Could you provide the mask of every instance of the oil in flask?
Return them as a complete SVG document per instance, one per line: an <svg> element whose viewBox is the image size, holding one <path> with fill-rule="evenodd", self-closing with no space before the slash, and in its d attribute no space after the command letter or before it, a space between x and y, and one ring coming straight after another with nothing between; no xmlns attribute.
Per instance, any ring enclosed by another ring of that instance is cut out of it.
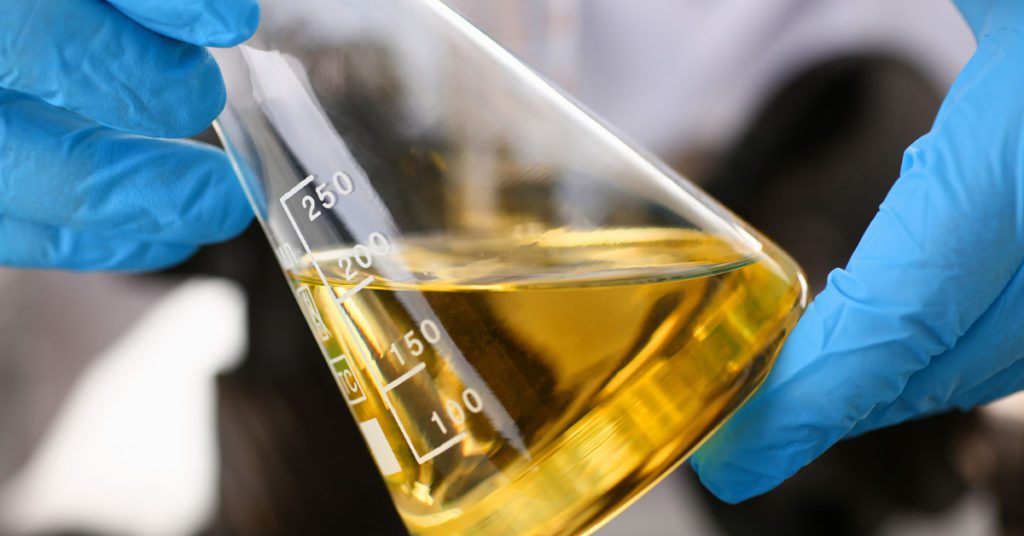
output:
<svg viewBox="0 0 1024 536"><path fill-rule="evenodd" d="M352 406L358 422L377 420L389 445L409 444L408 454L395 454L400 469L385 477L403 519L414 534L569 534L586 529L620 508L682 460L754 390L767 373L782 340L797 319L804 299L803 283L793 263L776 250L753 257L737 254L726 242L701 232L673 229L637 228L547 233L539 240L478 243L451 238L392 245L390 255L421 277L419 281L376 280L345 303L343 314L326 314L322 321L333 336L328 355L374 355L374 362L344 364L366 389L367 402ZM334 289L327 289L308 265L289 274L296 288L308 287L320 310L331 311L334 298L352 288L338 259L353 253L322 252L317 264L339 268L325 275ZM435 318L411 318L405 301L412 296L423 297ZM459 352L479 375L470 379L449 366L450 353ZM496 417L487 411L496 402L506 413ZM474 263L467 259L468 252L488 260ZM345 377L339 375L339 387L347 389Z"/></svg>

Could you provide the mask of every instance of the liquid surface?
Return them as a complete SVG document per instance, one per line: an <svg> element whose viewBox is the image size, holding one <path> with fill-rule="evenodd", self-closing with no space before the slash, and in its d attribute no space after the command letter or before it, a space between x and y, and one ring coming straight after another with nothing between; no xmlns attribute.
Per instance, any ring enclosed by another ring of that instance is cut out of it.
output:
<svg viewBox="0 0 1024 536"><path fill-rule="evenodd" d="M741 252L724 241L695 231L662 229L616 229L585 232L554 231L530 238L421 240L315 254L323 278L309 261L290 275L300 301L411 533L422 535L485 534L572 534L593 529L676 466L757 388L803 307L805 292L799 271L787 257L777 252Z"/></svg>

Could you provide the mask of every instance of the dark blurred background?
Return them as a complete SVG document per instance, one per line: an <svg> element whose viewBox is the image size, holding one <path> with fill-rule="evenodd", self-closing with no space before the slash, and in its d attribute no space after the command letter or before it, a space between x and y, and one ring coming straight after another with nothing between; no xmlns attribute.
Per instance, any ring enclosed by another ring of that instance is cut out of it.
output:
<svg viewBox="0 0 1024 536"><path fill-rule="evenodd" d="M254 227L236 241L206 249L185 265L162 274L127 276L0 271L0 341L0 534L374 534L405 534L400 521L259 229ZM829 270L844 264L898 172L903 149L928 129L947 86L972 50L969 34L950 4L932 1L768 1L463 0L452 2L489 32L791 252L807 271L812 288L819 291ZM599 533L604 536L691 534L725 535L1024 535L1024 401L1013 399L970 413L939 416L842 443L777 490L739 506L725 505L706 493L685 466Z"/></svg>

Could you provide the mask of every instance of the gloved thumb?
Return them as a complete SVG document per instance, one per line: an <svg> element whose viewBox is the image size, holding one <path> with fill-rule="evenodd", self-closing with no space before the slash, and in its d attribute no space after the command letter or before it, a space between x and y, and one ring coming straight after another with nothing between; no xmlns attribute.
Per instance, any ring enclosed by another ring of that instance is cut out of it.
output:
<svg viewBox="0 0 1024 536"><path fill-rule="evenodd" d="M1024 10L1024 2L998 0L986 15L980 48L956 81L930 133L916 142L906 153L902 172L861 241L846 268L830 274L828 285L798 324L762 390L695 455L693 464L707 488L726 501L737 502L771 489L829 448L874 411L898 398L911 374L928 366L932 358L950 349L999 295L1024 258L1024 101L1024 36L1017 32L992 32L992 13Z"/></svg>

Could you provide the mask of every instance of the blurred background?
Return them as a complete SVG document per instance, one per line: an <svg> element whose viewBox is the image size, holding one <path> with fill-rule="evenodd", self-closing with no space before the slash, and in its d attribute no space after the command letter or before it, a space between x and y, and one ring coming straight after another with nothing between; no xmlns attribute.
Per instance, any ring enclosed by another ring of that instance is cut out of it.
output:
<svg viewBox="0 0 1024 536"><path fill-rule="evenodd" d="M252 229L238 240L204 250L186 265L164 273L132 276L0 270L0 535L404 534L372 462L261 233ZM927 131L947 87L973 50L974 42L950 1L906 0L450 0L454 6L625 134L655 153L785 247L807 270L812 288L820 291L829 270L844 264L896 176L904 148ZM1024 399L1016 397L970 413L939 416L843 443L773 493L738 506L722 504L706 493L685 466L597 534L602 536L633 535L863 534L884 535L1024 535Z"/></svg>

